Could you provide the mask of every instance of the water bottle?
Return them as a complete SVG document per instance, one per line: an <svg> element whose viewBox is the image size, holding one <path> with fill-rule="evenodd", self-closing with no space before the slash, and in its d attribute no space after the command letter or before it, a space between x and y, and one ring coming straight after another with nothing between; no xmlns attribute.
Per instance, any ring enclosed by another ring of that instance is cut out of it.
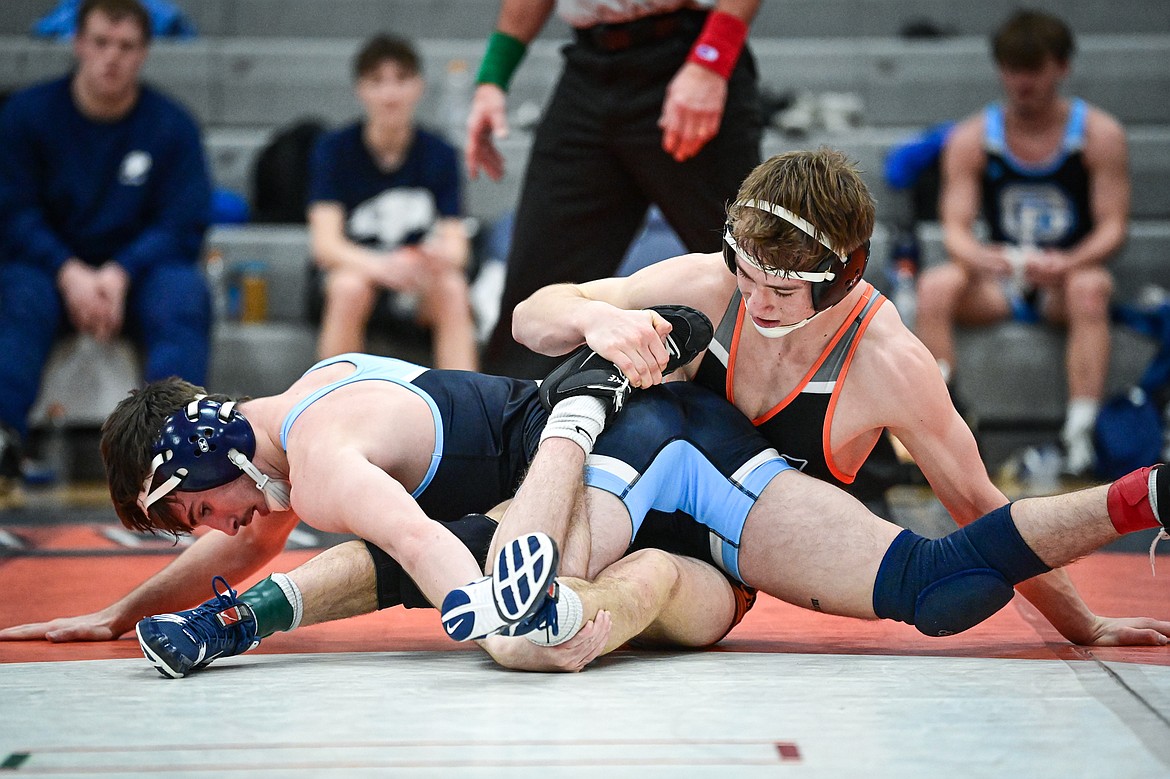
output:
<svg viewBox="0 0 1170 779"><path fill-rule="evenodd" d="M267 319L268 309L268 290L267 265L262 261L254 260L242 263L239 267L239 320L244 323L254 324L263 322Z"/></svg>
<svg viewBox="0 0 1170 779"><path fill-rule="evenodd" d="M46 411L48 424L43 446L42 458L47 474L47 481L58 484L68 484L72 474L72 462L66 418L67 414L66 408L60 403L54 401Z"/></svg>
<svg viewBox="0 0 1170 779"><path fill-rule="evenodd" d="M905 231L898 236L894 243L890 269L891 299L907 329L913 329L916 315L916 285L920 259L919 247L916 235L913 231Z"/></svg>
<svg viewBox="0 0 1170 779"><path fill-rule="evenodd" d="M1003 279L1002 286L1014 319L1018 321L1027 321L1030 317L1025 293L1026 287L1024 276L1029 250L1022 247L1008 247L1007 255L1012 267L1010 274Z"/></svg>
<svg viewBox="0 0 1170 779"><path fill-rule="evenodd" d="M1012 266L1011 272L1003 281L1003 289L1015 320L1025 322L1034 320L1034 315L1026 300L1026 286L1025 275L1028 258L1036 249L1035 233L1040 211L1034 206L1022 206L1019 216L1019 244L1008 249L1008 258Z"/></svg>
<svg viewBox="0 0 1170 779"><path fill-rule="evenodd" d="M458 58L448 61L441 97L442 121L444 125L448 142L461 148L466 138L466 127L473 91L472 77L467 60Z"/></svg>
<svg viewBox="0 0 1170 779"><path fill-rule="evenodd" d="M208 253L205 264L205 272L211 292L214 321L219 322L224 321L228 315L228 285L227 270L222 252L217 249L213 249Z"/></svg>

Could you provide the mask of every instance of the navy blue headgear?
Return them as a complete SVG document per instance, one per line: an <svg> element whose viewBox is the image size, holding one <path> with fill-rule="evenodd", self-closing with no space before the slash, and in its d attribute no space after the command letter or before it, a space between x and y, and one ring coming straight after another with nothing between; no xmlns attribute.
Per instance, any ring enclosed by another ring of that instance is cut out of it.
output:
<svg viewBox="0 0 1170 779"><path fill-rule="evenodd" d="M236 409L235 401L220 402L200 396L167 417L151 448L152 461L138 502L144 513L154 503L176 489L193 492L211 489L227 484L239 477L246 470L240 462L241 455L249 465L256 448L256 439L250 424ZM164 479L152 492L151 485L160 477Z"/></svg>

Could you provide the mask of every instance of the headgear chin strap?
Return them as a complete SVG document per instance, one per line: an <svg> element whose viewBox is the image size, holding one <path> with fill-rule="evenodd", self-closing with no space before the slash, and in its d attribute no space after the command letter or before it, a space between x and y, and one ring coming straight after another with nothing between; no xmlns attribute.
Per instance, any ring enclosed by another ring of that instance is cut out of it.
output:
<svg viewBox="0 0 1170 779"><path fill-rule="evenodd" d="M737 271L737 259L741 259L750 265L769 274L811 282L813 308L818 313L829 308L842 300L861 279L868 261L869 251L869 241L849 253L831 245L820 230L800 216L781 206L761 200L738 201L735 205L763 210L782 219L811 237L833 254L811 271L792 271L765 266L745 253L734 240L729 223L725 229L723 253L727 265L733 273ZM795 329L810 320L784 327Z"/></svg>
<svg viewBox="0 0 1170 779"><path fill-rule="evenodd" d="M793 324L783 325L768 328L762 327L749 317L754 328L763 336L770 339L777 339L787 335L794 331L803 327L815 319L822 312L817 313L798 322Z"/></svg>
<svg viewBox="0 0 1170 779"><path fill-rule="evenodd" d="M257 467L242 453L233 449L228 452L228 459L255 482L257 488L263 492L269 509L275 511L288 511L291 507L291 484L283 480L275 480L268 476L261 473Z"/></svg>
<svg viewBox="0 0 1170 779"><path fill-rule="evenodd" d="M235 401L219 402L198 396L181 410L168 416L152 446L152 461L138 500L139 506L145 514L153 504L177 489L192 492L203 491L225 485L238 478L241 472L247 474L264 494L268 508L281 512L290 508L290 484L262 474L251 461L256 449L255 436L250 424L237 409ZM160 477L164 477L163 482L151 491L151 485Z"/></svg>

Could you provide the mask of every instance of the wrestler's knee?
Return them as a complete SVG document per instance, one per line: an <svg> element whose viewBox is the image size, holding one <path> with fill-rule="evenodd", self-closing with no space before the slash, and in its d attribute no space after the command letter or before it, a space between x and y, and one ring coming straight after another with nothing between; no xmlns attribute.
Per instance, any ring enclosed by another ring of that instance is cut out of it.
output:
<svg viewBox="0 0 1170 779"><path fill-rule="evenodd" d="M359 273L343 270L335 270L327 274L325 287L327 300L333 308L351 312L364 312L372 306L378 289L367 277Z"/></svg>
<svg viewBox="0 0 1170 779"><path fill-rule="evenodd" d="M933 583L923 589L917 600L913 624L922 634L934 637L946 636L961 632L981 623L1007 605L1014 595L1014 588L997 572L987 569L963 571Z"/></svg>
<svg viewBox="0 0 1170 779"><path fill-rule="evenodd" d="M919 280L919 312L925 311L934 315L950 316L961 292L968 282L968 278L962 268L952 263L933 267L923 272Z"/></svg>
<svg viewBox="0 0 1170 779"><path fill-rule="evenodd" d="M1108 318L1109 302L1112 296L1113 288L1112 278L1106 270L1097 267L1080 270L1069 275L1064 286L1067 314L1070 319L1093 320L1104 320Z"/></svg>
<svg viewBox="0 0 1170 779"><path fill-rule="evenodd" d="M1010 505L1005 505L966 527L941 539L926 539L907 530L902 532L887 549L875 579L873 598L874 611L877 616L913 624L922 633L933 636L951 635L973 627L1003 608L1012 598L1015 584L1049 570L1021 538L1011 518Z"/></svg>
<svg viewBox="0 0 1170 779"><path fill-rule="evenodd" d="M907 531L895 540L883 561L875 582L873 598L874 610L878 617L893 619L913 625L927 636L947 636L964 631L987 619L1010 601L1015 590L1000 574L973 557L960 552L957 556L939 548L939 541L917 537Z"/></svg>

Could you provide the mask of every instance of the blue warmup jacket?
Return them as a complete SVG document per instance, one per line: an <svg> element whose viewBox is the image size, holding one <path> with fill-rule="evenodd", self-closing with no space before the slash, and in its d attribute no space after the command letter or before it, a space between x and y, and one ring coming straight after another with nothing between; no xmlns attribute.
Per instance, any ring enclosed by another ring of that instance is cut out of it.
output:
<svg viewBox="0 0 1170 779"><path fill-rule="evenodd" d="M54 275L71 255L95 266L113 258L135 279L147 267L157 263L196 263L210 214L211 185L197 123L184 108L158 91L143 85L138 101L127 116L112 122L93 121L79 112L70 95L71 75L25 89L10 97L0 115L0 259L42 267Z"/></svg>

